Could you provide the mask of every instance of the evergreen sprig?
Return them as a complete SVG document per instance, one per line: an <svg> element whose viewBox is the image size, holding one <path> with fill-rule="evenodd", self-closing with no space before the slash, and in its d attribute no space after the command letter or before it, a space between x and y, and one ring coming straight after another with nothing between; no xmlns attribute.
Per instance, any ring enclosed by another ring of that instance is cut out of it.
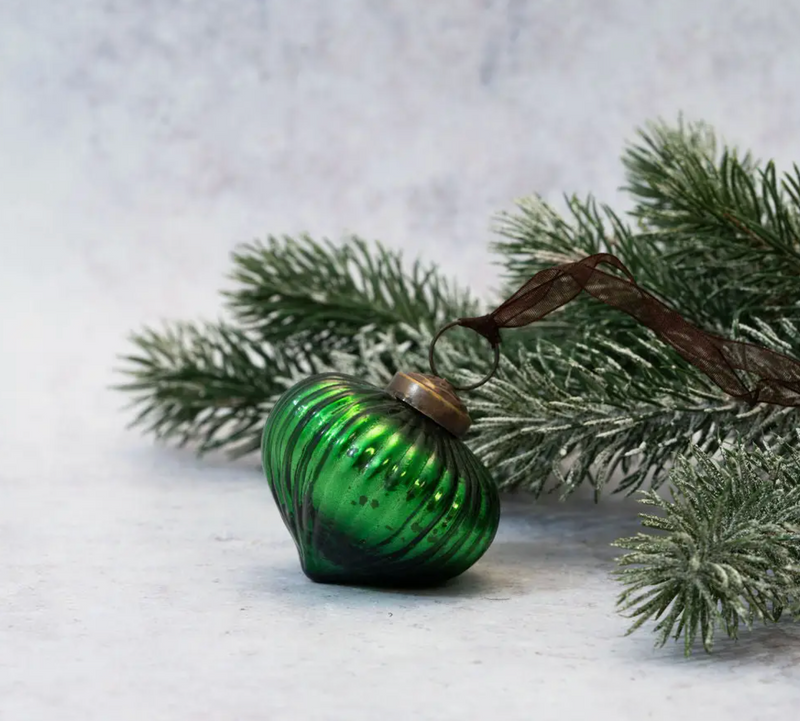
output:
<svg viewBox="0 0 800 721"><path fill-rule="evenodd" d="M730 638L737 638L741 625L749 629L755 621L777 622L788 608L796 613L800 589L800 452L787 455L764 449L748 450L742 444L723 449L718 460L697 448L679 459L669 478L671 498L665 498L653 491L644 492L642 502L660 513L641 515L643 527L654 530L617 541L614 545L630 552L620 558L618 575L626 589L619 596L618 607L635 619L629 634L651 619L656 619L657 644L662 646L671 638L683 638L685 654L689 656L698 637L707 652L712 648L716 629L722 627Z"/></svg>
<svg viewBox="0 0 800 721"><path fill-rule="evenodd" d="M732 330L727 308L716 309L716 297L721 276L711 276L716 283L699 283L695 277L682 273L666 262L663 244L651 232L633 228L612 210L590 196L585 199L567 198L567 217L562 217L552 205L537 197L521 200L514 211L500 214L496 228L502 239L492 245L500 257L508 290L514 290L539 271L560 262L571 262L594 253L610 252L622 260L642 287L695 323L724 334L730 334ZM601 337L621 343L633 336L642 339L651 337L651 332L624 313L609 311L608 307L588 295L558 310L536 324L526 335L544 336L560 345L570 344L576 329L591 329Z"/></svg>
<svg viewBox="0 0 800 721"><path fill-rule="evenodd" d="M521 285L537 272L555 265L572 262L596 253L612 251L618 243L618 236L628 236L630 231L613 211L607 206L599 204L591 195L583 201L576 196L565 197L568 217L564 217L542 198L535 195L518 201L514 212L502 212L497 215L495 229L503 239L492 244L492 248L502 257L507 279L514 285Z"/></svg>
<svg viewBox="0 0 800 721"><path fill-rule="evenodd" d="M262 424L276 398L303 374L334 368L332 358L361 351L378 330L389 332L406 354L446 320L477 312L477 304L466 292L450 284L435 267L404 263L402 255L356 238L346 238L340 246L303 236L276 238L243 246L234 253L233 288L223 292L235 321L215 324L176 323L161 329L146 329L130 337L136 352L123 357L122 373L130 379L117 387L132 394L138 414L131 423L161 439L194 445L200 453L223 449L236 456L257 450Z"/></svg>
<svg viewBox="0 0 800 721"><path fill-rule="evenodd" d="M275 238L244 245L233 254L234 269L231 275L236 287L225 293L230 309L241 326L256 333L267 342L277 345L289 339L320 352L329 349L347 347L354 334L370 324L383 328L396 328L406 324L433 330L451 318L469 314L476 306L468 293L451 285L435 266L425 266L420 262L405 264L401 253L391 251L379 244L369 244L357 237L346 238L339 246L327 241L317 242L307 236Z"/></svg>
<svg viewBox="0 0 800 721"><path fill-rule="evenodd" d="M130 394L137 413L131 424L161 440L175 441L180 447L192 443L201 454L225 447L233 457L257 450L262 424L275 399L303 375L317 370L320 361L300 348L269 346L255 339L246 332L226 324L205 324L174 323L160 330L146 329L130 336L134 351L122 357L126 364L122 371L129 379L116 387Z"/></svg>
<svg viewBox="0 0 800 721"><path fill-rule="evenodd" d="M655 122L639 132L639 142L629 145L623 157L628 179L627 189L637 201L633 213L643 227L641 241L663 250L659 265L703 292L694 294L692 312L699 319L725 329L738 321L758 317L768 322L785 316L800 295L800 169L795 165L792 173L779 174L773 161L760 166L750 154L720 146L713 130L703 123L682 123L675 127Z"/></svg>
<svg viewBox="0 0 800 721"><path fill-rule="evenodd" d="M537 273L554 265L576 261L588 255L603 252L614 252L640 279L643 267L648 270L653 265L641 262L643 253L625 252L631 248L632 230L609 207L598 203L592 196L582 199L575 196L565 198L567 217L562 216L554 207L537 195L518 201L514 211L499 213L494 227L501 239L493 243L492 248L499 256L508 295ZM594 328L609 337L637 331L638 327L635 321L625 314L611 313L600 303L589 297L567 305L538 322L533 329L520 331L523 337L544 335L558 343L568 343L577 328Z"/></svg>
<svg viewBox="0 0 800 721"><path fill-rule="evenodd" d="M503 488L520 488L538 495L549 486L566 497L584 483L590 483L596 499L607 488L628 494L647 484L658 489L670 467L695 443L709 452L717 451L721 440L737 437L747 444L771 437L783 437L795 427L792 414L765 405L752 409L732 400L657 340L633 336L622 342L589 334L569 349L541 339L533 352L524 352L505 366L499 379L484 390L473 406L479 412L473 449L489 467L496 468Z"/></svg>

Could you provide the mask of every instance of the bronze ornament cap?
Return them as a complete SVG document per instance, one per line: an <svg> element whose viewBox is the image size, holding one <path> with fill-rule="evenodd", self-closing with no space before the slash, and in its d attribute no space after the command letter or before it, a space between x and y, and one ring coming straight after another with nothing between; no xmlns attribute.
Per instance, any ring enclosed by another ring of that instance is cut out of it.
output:
<svg viewBox="0 0 800 721"><path fill-rule="evenodd" d="M437 423L455 436L460 437L466 433L471 424L471 419L464 404L456 394L452 385L446 380L436 376L413 372L400 372L396 373L386 388L391 395L414 408Z"/></svg>

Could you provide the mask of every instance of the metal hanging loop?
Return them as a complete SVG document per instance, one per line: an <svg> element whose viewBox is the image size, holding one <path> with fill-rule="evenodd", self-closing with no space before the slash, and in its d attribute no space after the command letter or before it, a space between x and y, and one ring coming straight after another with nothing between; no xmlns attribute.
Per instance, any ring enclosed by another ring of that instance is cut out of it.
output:
<svg viewBox="0 0 800 721"><path fill-rule="evenodd" d="M465 386L461 386L450 384L456 391L468 391L473 390L487 383L496 373L499 365L500 357L500 353L499 344L492 344L492 348L494 353L493 363L487 375L477 382L473 384ZM461 325L457 320L446 325L440 329L432 339L429 349L429 362L431 370L434 376L440 377L436 365L434 355L435 346L437 342L443 334L452 328Z"/></svg>

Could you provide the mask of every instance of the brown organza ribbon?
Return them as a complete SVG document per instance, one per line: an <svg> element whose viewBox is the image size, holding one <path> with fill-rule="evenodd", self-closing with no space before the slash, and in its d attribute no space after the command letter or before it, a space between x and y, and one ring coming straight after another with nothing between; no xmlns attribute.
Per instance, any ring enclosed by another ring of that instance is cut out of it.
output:
<svg viewBox="0 0 800 721"><path fill-rule="evenodd" d="M500 342L500 329L520 327L538 321L585 291L600 301L633 317L673 348L687 361L697 367L727 394L753 404L760 402L789 406L800 406L800 361L754 344L730 340L701 330L687 321L637 284L630 272L618 258L611 254L599 253L580 260L540 271L498 308L484 316L459 319L456 324L472 329L484 337L496 348ZM612 266L625 274L626 280L597 268L603 264ZM751 379L745 379L742 374L754 376L755 387L747 387Z"/></svg>

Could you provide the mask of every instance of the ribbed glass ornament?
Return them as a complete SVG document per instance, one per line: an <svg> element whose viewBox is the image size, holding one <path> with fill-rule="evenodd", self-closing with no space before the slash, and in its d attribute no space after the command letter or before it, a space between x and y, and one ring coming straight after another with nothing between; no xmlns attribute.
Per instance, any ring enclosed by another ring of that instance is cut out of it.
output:
<svg viewBox="0 0 800 721"><path fill-rule="evenodd" d="M498 493L489 473L463 442L428 417L379 388L353 377L330 374L313 376L292 387L279 400L268 417L262 439L263 468L282 517L297 545L303 572L317 582L377 585L429 585L455 577L473 565L487 550L497 532L500 510Z"/></svg>

